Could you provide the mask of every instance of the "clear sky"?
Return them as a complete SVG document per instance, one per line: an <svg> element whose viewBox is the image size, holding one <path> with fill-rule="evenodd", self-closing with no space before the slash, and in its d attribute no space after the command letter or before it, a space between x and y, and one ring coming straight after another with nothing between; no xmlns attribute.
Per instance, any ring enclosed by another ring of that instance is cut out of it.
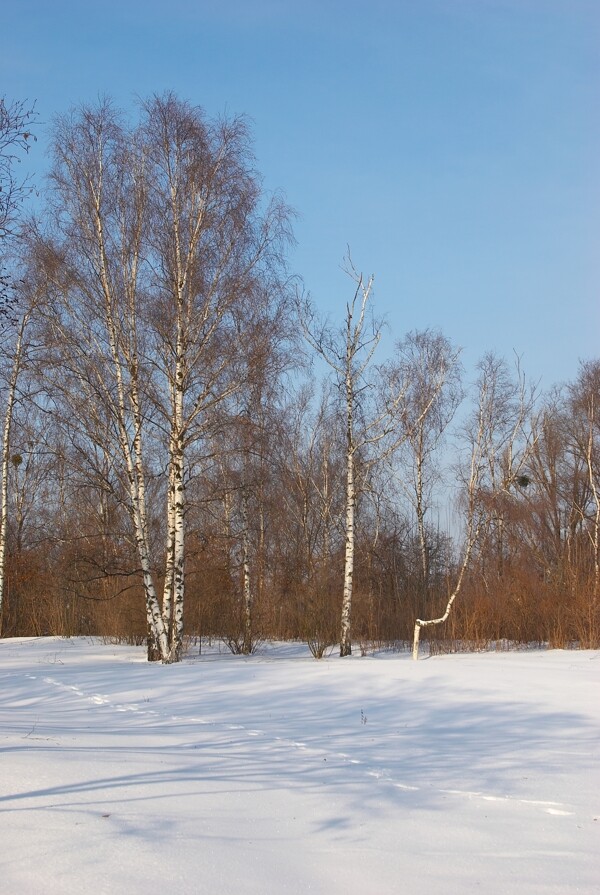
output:
<svg viewBox="0 0 600 895"><path fill-rule="evenodd" d="M213 115L245 113L252 120L258 166L268 189L281 189L299 214L295 230L298 243L290 261L318 305L333 316L340 315L353 287L339 268L348 244L357 267L375 275L375 309L387 318L394 339L415 328L438 327L463 349L468 369L485 350L522 354L524 369L544 386L575 376L579 359L600 358L600 0L204 0L5 0L1 14L0 95L37 102L39 140L27 165L40 181L45 167L45 127L56 113L108 93L124 108L134 108L135 98L170 89Z"/></svg>

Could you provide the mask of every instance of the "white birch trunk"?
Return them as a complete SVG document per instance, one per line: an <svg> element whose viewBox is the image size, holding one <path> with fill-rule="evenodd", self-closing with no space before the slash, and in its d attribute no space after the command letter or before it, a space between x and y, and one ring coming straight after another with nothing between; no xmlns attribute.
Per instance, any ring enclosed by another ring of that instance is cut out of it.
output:
<svg viewBox="0 0 600 895"><path fill-rule="evenodd" d="M179 435L176 440L173 462L174 500L173 512L174 518L173 605L173 620L171 636L171 649L172 659L177 662L180 658L183 647L183 632L185 581L184 559L185 551L185 493L184 470L184 453L182 437Z"/></svg>
<svg viewBox="0 0 600 895"><path fill-rule="evenodd" d="M482 387L479 410L478 425L478 430L471 449L470 468L467 486L468 503L467 518L467 529L465 535L463 558L455 586L449 598L443 615L437 618L426 620L417 618L414 626L412 660L418 660L420 633L422 628L443 623L447 620L453 605L461 590L465 574L469 566L473 550L480 536L484 522L484 515L482 510L478 505L478 491L481 480L481 460L484 443L485 427L485 418L482 409L486 392Z"/></svg>
<svg viewBox="0 0 600 895"><path fill-rule="evenodd" d="M331 551L331 503L329 473L329 443L326 442L323 449L322 472L322 481L321 491L322 501L323 533L322 560L321 561L322 568L326 568L330 561Z"/></svg>
<svg viewBox="0 0 600 895"><path fill-rule="evenodd" d="M375 331L371 337L365 337L363 333L368 302L373 280L371 276L366 285L361 274L357 274L349 259L350 274L357 284L353 300L347 306L344 338L338 351L337 340L332 340L325 329L318 335L313 335L308 327L304 326L305 337L337 374L339 383L344 386L346 418L345 553L340 638L340 657L351 655L351 617L353 590L356 491L355 478L355 456L357 447L364 447L375 442L369 433L370 426L364 427L359 438L355 439L354 416L358 385L369 364L380 337L380 330ZM357 314L357 303L360 298L360 303Z"/></svg>
<svg viewBox="0 0 600 895"><path fill-rule="evenodd" d="M125 461L128 467L131 501L136 543L142 571L146 602L147 618L150 637L153 643L149 643L149 658L159 658L164 662L171 661L170 647L155 586L150 556L148 533L145 482L141 450L141 433L139 427L140 420L136 419L136 431L133 441L133 451L129 452L129 446L126 440L126 433L122 431L122 444L125 454ZM155 657L153 647L157 653Z"/></svg>
<svg viewBox="0 0 600 895"><path fill-rule="evenodd" d="M251 583L250 566L250 544L249 529L248 506L248 496L245 487L242 493L242 503L241 510L243 531L242 529L242 560L243 582L243 606L244 618L243 653L249 655L252 651L252 637L253 633L252 618L252 608L253 604Z"/></svg>
<svg viewBox="0 0 600 895"><path fill-rule="evenodd" d="M172 550L172 568L168 569L172 591L172 607L169 606L170 619L169 641L172 661L179 661L183 648L183 637L185 582L185 490L184 409L186 340L185 336L186 322L189 318L189 272L203 219L203 201L195 209L194 229L188 244L184 247L181 234L181 209L176 182L178 174L174 171L169 173L169 183L175 268L175 276L172 286L175 303L175 315L176 337L173 376L171 383L171 432L169 466L169 483L170 491L169 508L169 546ZM165 597L167 584L165 579Z"/></svg>
<svg viewBox="0 0 600 895"><path fill-rule="evenodd" d="M346 470L346 502L345 525L345 555L343 593L341 620L340 656L344 657L351 654L352 650L350 633L353 584L354 552L354 526L355 504L354 461L353 414L354 394L352 375L350 367L351 362L350 347L349 343L348 356L348 368L346 376L346 413L347 419Z"/></svg>
<svg viewBox="0 0 600 895"><path fill-rule="evenodd" d="M129 416L127 408L126 390L120 353L117 326L105 247L101 208L101 183L95 196L96 201L95 216L98 251L99 271L105 303L104 311L110 349L117 389L117 399L119 438L128 477L131 503L130 507L134 528L135 539L143 577L149 638L148 649L149 658L159 658L165 662L170 661L170 649L154 582L149 546L144 472L142 458L142 417L137 387L138 365L137 355L130 359L129 401L133 418L134 434L130 444L127 424ZM130 311L130 323L135 333L135 306Z"/></svg>
<svg viewBox="0 0 600 895"><path fill-rule="evenodd" d="M7 526L8 518L8 481L10 462L10 439L17 384L22 362L23 336L30 316L24 315L20 325L15 346L13 363L8 387L3 432L1 481L0 494L0 635L2 631L2 626L5 585L6 555Z"/></svg>
<svg viewBox="0 0 600 895"><path fill-rule="evenodd" d="M165 575L163 591L162 613L163 623L169 635L169 641L171 636L173 605L173 593L175 550L175 523L174 500L175 487L174 483L172 458L174 451L171 437L170 451L169 476L167 495L167 523L165 569Z"/></svg>
<svg viewBox="0 0 600 895"><path fill-rule="evenodd" d="M590 539L593 552L594 572L593 599L595 603L599 595L600 579L600 495L597 481L594 471L594 438L595 402L593 394L589 399L588 413L589 423L589 430L586 448L586 463L590 490L594 501L594 513L592 521L592 529L590 535Z"/></svg>
<svg viewBox="0 0 600 895"><path fill-rule="evenodd" d="M416 473L415 506L420 547L423 582L423 587L424 597L428 594L429 586L429 554L425 524L425 514L423 492L423 456L422 433L419 439L419 447L416 459Z"/></svg>
<svg viewBox="0 0 600 895"><path fill-rule="evenodd" d="M174 431L171 436L169 450L169 483L167 497L167 530L165 572L162 609L162 617L169 644L171 662L180 660L183 644L184 573L185 529L184 525L185 505L184 474L184 453L181 439ZM174 429L181 414L175 413Z"/></svg>
<svg viewBox="0 0 600 895"><path fill-rule="evenodd" d="M469 540L466 549L456 585L447 603L445 611L443 615L437 618L426 620L417 618L415 624L413 638L413 645L412 656L413 660L417 660L419 655L419 645L421 628L444 623L448 618L454 602L459 594L462 587L464 576L468 566L474 545L479 535L479 526L477 530Z"/></svg>
<svg viewBox="0 0 600 895"><path fill-rule="evenodd" d="M266 544L266 531L265 512L262 488L261 488L258 513L259 529L257 551L256 574L256 589L257 599L262 602L265 578L266 558L265 554Z"/></svg>

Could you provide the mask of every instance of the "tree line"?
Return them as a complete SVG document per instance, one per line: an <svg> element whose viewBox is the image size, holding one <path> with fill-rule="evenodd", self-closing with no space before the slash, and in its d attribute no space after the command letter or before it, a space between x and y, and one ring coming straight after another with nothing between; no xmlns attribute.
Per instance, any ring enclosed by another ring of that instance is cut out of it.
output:
<svg viewBox="0 0 600 895"><path fill-rule="evenodd" d="M469 384L457 348L438 330L412 331L399 340L387 361L377 356L382 326L373 313L372 284L347 256L348 295L337 324L324 319L287 266L294 216L281 197L265 195L244 119L214 119L170 93L148 99L133 122L107 100L74 110L54 123L51 168L37 215L24 219L25 185L14 178L15 152L27 148L31 115L26 106L0 101L2 313L1 389L3 421L0 533L0 621L3 635L93 634L147 644L149 660L179 661L187 638L220 637L233 652L250 653L263 638L303 638L318 658L337 643L343 656L375 644L429 644L430 650L469 648L506 643L598 646L600 626L600 361L582 363L576 380L543 395L527 382L520 365L487 353ZM315 357L327 371L319 380L312 370ZM448 506L449 524L440 524L440 505Z"/></svg>

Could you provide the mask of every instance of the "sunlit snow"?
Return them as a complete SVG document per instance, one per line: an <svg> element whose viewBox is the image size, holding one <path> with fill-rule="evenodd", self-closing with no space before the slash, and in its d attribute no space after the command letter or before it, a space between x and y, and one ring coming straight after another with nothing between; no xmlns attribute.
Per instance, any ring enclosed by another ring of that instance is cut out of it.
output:
<svg viewBox="0 0 600 895"><path fill-rule="evenodd" d="M147 664L142 648L106 645L86 639L24 639L0 640L0 840L2 844L1 893L147 895L151 892L268 895L283 893L454 895L479 891L488 895L563 895L600 892L600 652L540 651L434 657L413 663L406 654L389 653L314 661L302 645L267 645L253 658L234 657L213 647L174 666Z"/></svg>

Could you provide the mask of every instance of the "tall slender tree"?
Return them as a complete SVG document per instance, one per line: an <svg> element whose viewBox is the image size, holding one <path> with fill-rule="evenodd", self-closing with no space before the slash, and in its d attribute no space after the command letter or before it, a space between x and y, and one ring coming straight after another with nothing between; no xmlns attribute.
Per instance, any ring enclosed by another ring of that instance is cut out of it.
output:
<svg viewBox="0 0 600 895"><path fill-rule="evenodd" d="M28 152L33 138L31 127L35 117L34 109L22 101L7 101L5 97L0 97L0 350L2 354L4 381L2 390L3 404L0 483L0 632L2 628L2 612L5 584L6 550L8 502L8 482L11 447L11 430L19 377L23 366L25 347L25 335L31 312L25 307L19 307L15 285L7 267L7 251L19 217L19 210L30 189L27 178L18 178L15 172L15 166L23 154Z"/></svg>
<svg viewBox="0 0 600 895"><path fill-rule="evenodd" d="M355 549L355 520L358 488L357 475L360 459L363 475L367 475L370 465L384 453L392 450L396 443L395 439L377 454L373 452L377 445L383 445L394 429L392 421L405 393L406 383L392 381L379 404L370 400L373 382L369 380L371 362L381 337L381 326L373 317L370 303L374 276L365 279L356 269L348 256L346 271L355 284L353 298L347 303L343 327L338 331L319 322L310 304L306 302L300 311L306 340L331 368L339 390L345 437L345 489L344 566L340 634L340 655L344 657L352 653L351 626Z"/></svg>
<svg viewBox="0 0 600 895"><path fill-rule="evenodd" d="M288 210L278 198L265 201L254 169L246 124L240 119L209 122L201 111L168 93L143 105L140 122L130 126L107 100L93 108L83 107L57 122L54 142L53 191L45 223L38 232L35 255L46 279L46 340L50 368L56 370L52 390L71 406L85 431L90 416L107 416L120 454L145 594L149 636L149 657L168 662L179 660L183 642L186 493L190 453L204 437L215 411L244 384L245 312L257 302L268 303L283 287L283 248L290 235ZM149 504L148 475L160 476L165 470L166 494L164 513ZM161 563L151 536L151 519L158 519L165 537L162 596L156 573Z"/></svg>
<svg viewBox="0 0 600 895"><path fill-rule="evenodd" d="M427 528L427 515L430 508L433 486L440 477L433 459L447 429L463 397L461 382L460 351L440 332L426 330L409 333L397 346L393 359L383 368L384 378L400 384L404 395L395 412L394 419L398 432L397 442L402 450L395 452L393 458L396 477L415 514L420 552L422 599L427 596L430 573L430 546ZM401 463L397 466L399 452Z"/></svg>

